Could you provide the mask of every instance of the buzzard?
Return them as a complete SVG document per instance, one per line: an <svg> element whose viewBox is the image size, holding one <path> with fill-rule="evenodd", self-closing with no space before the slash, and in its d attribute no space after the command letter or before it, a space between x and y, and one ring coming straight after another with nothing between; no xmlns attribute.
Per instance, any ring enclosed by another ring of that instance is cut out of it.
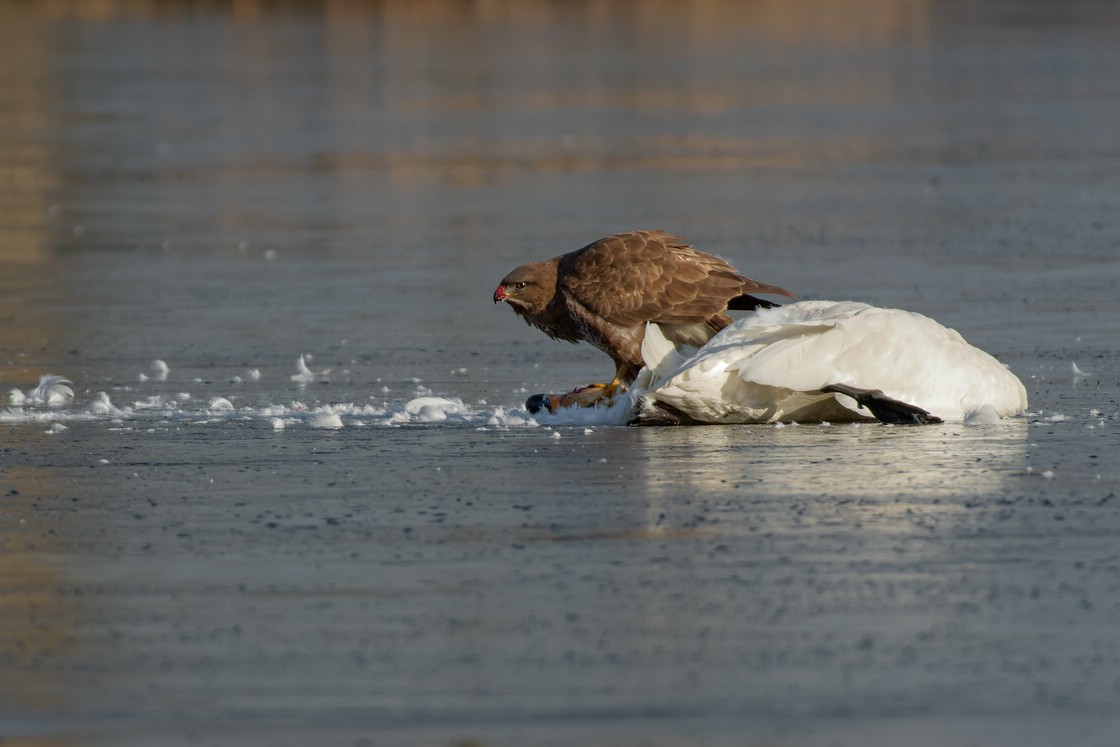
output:
<svg viewBox="0 0 1120 747"><path fill-rule="evenodd" d="M777 305L750 294L758 293L794 296L780 287L759 283L740 274L724 260L692 248L684 240L661 231L638 230L605 237L578 250L544 261L525 264L513 270L500 283L492 296L495 303L506 301L521 318L555 339L573 342L585 341L606 353L616 365L615 378L605 387L610 397L621 384L630 385L644 364L641 348L647 322L658 324L666 338L673 343L699 347L733 321L726 310L746 310Z"/></svg>

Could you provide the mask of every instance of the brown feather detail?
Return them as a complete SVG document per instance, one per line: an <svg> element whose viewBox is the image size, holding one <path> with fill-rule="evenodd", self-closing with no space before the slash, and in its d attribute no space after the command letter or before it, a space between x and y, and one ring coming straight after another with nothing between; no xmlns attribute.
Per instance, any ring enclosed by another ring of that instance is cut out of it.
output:
<svg viewBox="0 0 1120 747"><path fill-rule="evenodd" d="M762 285L739 274L729 264L714 256L694 249L681 239L660 231L636 231L602 239L559 259L559 290L605 320L623 326L647 323L685 324L701 322L726 309L729 301L750 292L792 294L775 286Z"/></svg>
<svg viewBox="0 0 1120 747"><path fill-rule="evenodd" d="M641 347L647 322L662 324L671 341L693 345L701 344L733 321L725 312L728 308L747 309L775 304L752 297L751 292L793 296L785 289L752 281L715 256L695 250L683 240L662 231L632 231L600 239L576 251L543 262L527 263L505 276L493 299L508 302L518 315L553 338L573 342L586 341L607 353L623 372L627 384L642 366Z"/></svg>

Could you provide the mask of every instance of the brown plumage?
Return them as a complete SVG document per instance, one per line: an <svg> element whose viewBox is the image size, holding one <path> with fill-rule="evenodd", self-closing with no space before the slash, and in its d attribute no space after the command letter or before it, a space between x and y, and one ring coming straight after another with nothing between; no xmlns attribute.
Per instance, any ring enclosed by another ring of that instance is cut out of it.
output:
<svg viewBox="0 0 1120 747"><path fill-rule="evenodd" d="M613 386L631 382L644 364L641 351L647 321L658 324L671 342L699 347L731 322L726 309L746 310L776 305L750 295L756 293L794 295L779 287L754 282L717 257L696 250L677 237L658 231L633 231L603 238L581 249L543 262L534 262L517 267L502 280L493 296L495 303L505 300L522 319L556 339L572 342L586 341L608 354L618 367Z"/></svg>

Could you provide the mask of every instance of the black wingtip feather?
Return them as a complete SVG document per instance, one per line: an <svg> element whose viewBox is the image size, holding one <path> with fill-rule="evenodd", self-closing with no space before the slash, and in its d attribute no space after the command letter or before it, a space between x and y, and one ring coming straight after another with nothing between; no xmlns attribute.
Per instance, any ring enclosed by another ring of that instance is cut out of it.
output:
<svg viewBox="0 0 1120 747"><path fill-rule="evenodd" d="M773 308L780 307L782 304L758 298L749 294L745 294L729 300L727 307L730 310L747 311L762 308Z"/></svg>

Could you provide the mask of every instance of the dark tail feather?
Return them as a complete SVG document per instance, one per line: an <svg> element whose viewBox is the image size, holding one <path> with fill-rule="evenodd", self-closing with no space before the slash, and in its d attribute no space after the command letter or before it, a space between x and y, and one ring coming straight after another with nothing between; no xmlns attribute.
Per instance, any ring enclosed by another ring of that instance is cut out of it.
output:
<svg viewBox="0 0 1120 747"><path fill-rule="evenodd" d="M890 398L880 390L864 389L841 384L834 384L823 387L820 391L827 393L841 393L853 398L859 405L868 409L881 422L893 424L941 424L942 419L917 406Z"/></svg>
<svg viewBox="0 0 1120 747"><path fill-rule="evenodd" d="M749 294L745 294L730 300L727 307L730 310L737 310L742 311L753 310L759 308L773 308L781 306L781 304L774 302L758 298Z"/></svg>
<svg viewBox="0 0 1120 747"><path fill-rule="evenodd" d="M796 299L795 295L787 290L777 286L761 283L739 275L738 277L741 283L739 290L748 291L730 300L727 308L733 310L752 310L760 308L772 308L780 306L780 304L758 298L750 293L755 293L771 295L781 295Z"/></svg>

